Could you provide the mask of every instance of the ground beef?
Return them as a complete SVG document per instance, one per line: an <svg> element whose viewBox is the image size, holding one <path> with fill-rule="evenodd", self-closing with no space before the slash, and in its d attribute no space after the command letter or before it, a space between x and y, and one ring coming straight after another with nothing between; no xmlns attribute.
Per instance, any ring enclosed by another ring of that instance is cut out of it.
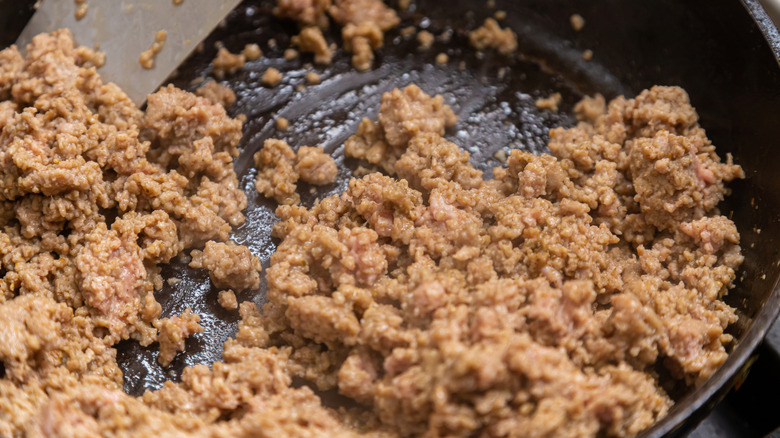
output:
<svg viewBox="0 0 780 438"><path fill-rule="evenodd" d="M163 30L160 30L155 33L155 38L153 43L149 49L141 53L139 58L139 62L142 67L146 69L150 69L154 67L154 63L156 55L161 51L164 46L165 42L167 38L167 32Z"/></svg>
<svg viewBox="0 0 780 438"><path fill-rule="evenodd" d="M547 110L555 112L559 111L558 110L558 105L561 103L562 97L560 93L555 93L550 96L545 98L540 98L535 101L535 105L537 109L543 110Z"/></svg>
<svg viewBox="0 0 780 438"><path fill-rule="evenodd" d="M331 157L324 152L321 147L315 147L301 146L296 153L296 162L294 168L299 175L301 180L314 185L322 185L329 184L334 182L338 172L337 166Z"/></svg>
<svg viewBox="0 0 780 438"><path fill-rule="evenodd" d="M314 53L314 63L327 65L331 63L333 55L320 29L316 27L308 27L301 30L301 31L297 36L293 37L292 42L303 52Z"/></svg>
<svg viewBox="0 0 780 438"><path fill-rule="evenodd" d="M230 107L236 100L235 93L227 87L218 83L215 81L208 81L196 90L196 95L200 96L205 98L214 104L219 104L226 108Z"/></svg>
<svg viewBox="0 0 780 438"><path fill-rule="evenodd" d="M269 198L274 198L279 204L297 204L300 198L296 191L299 174L294 170L295 160L295 153L285 141L270 139L265 141L264 145L254 156L255 164L258 170L255 186L258 192Z"/></svg>
<svg viewBox="0 0 780 438"><path fill-rule="evenodd" d="M159 331L158 340L160 347L160 352L158 360L162 366L167 367L174 358L177 353L184 350L186 339L193 334L203 332L203 328L199 324L200 318L197 314L193 314L189 306L182 315L168 318L163 318L155 321L154 325Z"/></svg>
<svg viewBox="0 0 780 438"><path fill-rule="evenodd" d="M384 4L382 0L335 0L333 6L329 7L329 12L335 21L343 26L350 24L357 25L365 23L372 23L383 32L387 31L396 26L400 23L400 19L395 11Z"/></svg>
<svg viewBox="0 0 780 438"><path fill-rule="evenodd" d="M516 51L518 46L516 34L509 28L502 29L496 20L492 18L487 18L482 26L469 33L469 39L472 46L478 50L493 49L497 50L500 54L508 55Z"/></svg>
<svg viewBox="0 0 780 438"><path fill-rule="evenodd" d="M549 154L535 155L513 149L489 179L471 165L469 154L441 136L458 120L450 107L414 86L384 94L377 120L364 119L344 151L385 171L352 179L344 191L302 208L294 189L299 178L314 184L331 182L338 168L320 148L301 147L296 154L285 142L269 139L256 155L258 191L279 201L273 235L280 240L266 273L267 299L261 311L252 301L242 302L236 338L225 341L222 362L185 368L180 381L135 398L122 393L122 378L112 346L124 339L160 344L160 362L169 364L188 336L201 330L192 311L162 319L153 293L162 287L161 265L193 248L192 266L207 268L217 288L258 288L260 265L247 248L227 241L232 228L243 223L247 199L232 168L242 124L228 117L223 106L168 85L149 97L146 111L141 113L115 85L103 84L93 67L100 58L87 48L75 48L68 32L37 36L24 58L13 48L0 52L0 203L0 332L5 340L0 347L0 436L359 436L505 436L520 432L536 436L625 436L637 434L666 414L673 402L660 387L659 374L685 385L702 384L726 359L727 329L738 317L722 300L743 260L738 229L716 206L726 193L725 182L745 176L729 155L723 163L702 128L685 92L677 87L655 87L632 99L587 98L575 107L579 125L550 131ZM337 20L382 12L381 1L337 1L331 10ZM323 390L333 389L360 405L334 412L307 385L292 384L297 377ZM222 291L220 305L236 308L235 293Z"/></svg>
<svg viewBox="0 0 780 438"><path fill-rule="evenodd" d="M331 0L277 0L277 5L273 11L274 15L295 20L302 27L316 26L324 29L328 28L329 22L326 13L331 6Z"/></svg>
<svg viewBox="0 0 780 438"><path fill-rule="evenodd" d="M263 53L258 44L252 43L246 45L242 51L242 53L245 57L246 61L253 61L258 59L262 57Z"/></svg>
<svg viewBox="0 0 780 438"><path fill-rule="evenodd" d="M259 288L261 266L258 258L252 254L246 246L238 245L231 241L226 243L210 241L205 244L204 250L192 250L190 267L207 269L212 283L219 288L229 288L240 291L248 289L255 289Z"/></svg>
<svg viewBox="0 0 780 438"><path fill-rule="evenodd" d="M238 304L237 299L235 294L232 290L228 289L229 290L223 290L218 293L218 302L221 306L227 310L234 310L238 308Z"/></svg>
<svg viewBox="0 0 780 438"><path fill-rule="evenodd" d="M323 185L333 183L338 173L337 166L331 157L319 147L300 146L296 154L287 143L279 140L269 139L265 143L262 149L255 154L254 158L258 171L255 188L266 197L275 199L279 204L296 204L300 201L300 197L296 191L298 179L314 185Z"/></svg>
<svg viewBox="0 0 780 438"><path fill-rule="evenodd" d="M380 28L375 24L371 22L367 22L356 25L351 23L346 25L342 30L342 38L344 42L344 49L353 53L352 62L353 67L360 71L365 71L371 68L374 58L374 50L380 48L384 43L384 36Z"/></svg>
<svg viewBox="0 0 780 438"><path fill-rule="evenodd" d="M222 46L218 51L216 56L212 62L213 66L213 70L212 71L215 77L222 80L226 75L235 73L243 68L247 57L242 53L234 54Z"/></svg>
<svg viewBox="0 0 780 438"><path fill-rule="evenodd" d="M503 435L519 429L540 436L634 435L665 415L672 403L657 381L656 367L663 367L685 384L696 384L711 375L726 358L724 345L732 339L723 330L736 320L734 310L720 301L742 260L736 228L730 220L716 214L715 206L723 195L723 181L742 176L739 166L721 163L701 129L683 90L658 86L633 99L618 98L607 107L602 98L588 99L576 107L583 122L574 128L553 130L550 142L551 156L511 151L505 168L494 168L494 179L486 180L469 162L469 155L441 137L446 125L443 104L398 109L431 99L417 88L385 94L377 123L367 119L345 147L347 153L382 167L392 176L372 174L351 181L345 193L324 199L310 209L280 206L274 234L282 239L267 271L269 301L255 325L263 328L262 346L296 338L293 373L369 406L382 423L404 436ZM687 190L698 190L696 202Z"/></svg>
<svg viewBox="0 0 780 438"><path fill-rule="evenodd" d="M261 78L261 82L266 86L270 87L274 87L283 80L283 75L278 69L271 67L266 70L263 74Z"/></svg>
<svg viewBox="0 0 780 438"><path fill-rule="evenodd" d="M443 97L439 95L431 97L426 94L416 85L410 85L401 90L397 89L383 95L378 119L382 126L386 140L392 146L396 147L404 145L416 135L429 132L444 135L445 128L452 127L457 122L457 118L449 106L443 103Z"/></svg>
<svg viewBox="0 0 780 438"><path fill-rule="evenodd" d="M419 48L422 50L426 50L430 48L434 44L435 38L433 34L425 30L421 30L423 31L418 32L416 37L419 44Z"/></svg>

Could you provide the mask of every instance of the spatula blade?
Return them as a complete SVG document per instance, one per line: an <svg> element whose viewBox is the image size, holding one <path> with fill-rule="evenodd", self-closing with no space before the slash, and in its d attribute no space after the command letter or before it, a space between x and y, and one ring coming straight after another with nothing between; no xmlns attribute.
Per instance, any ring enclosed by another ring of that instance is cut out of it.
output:
<svg viewBox="0 0 780 438"><path fill-rule="evenodd" d="M179 5L175 5L172 0L86 0L87 12L79 21L76 17L76 10L80 5L71 0L42 0L38 9L17 40L17 45L22 51L35 35L64 28L70 29L78 45L97 47L106 54L106 63L99 71L104 81L117 83L139 107L145 102L147 94L157 89L164 81L196 47L241 0L185 0ZM157 54L153 69L144 69L139 62L140 54L150 48L158 30L166 30L167 36L163 49Z"/></svg>

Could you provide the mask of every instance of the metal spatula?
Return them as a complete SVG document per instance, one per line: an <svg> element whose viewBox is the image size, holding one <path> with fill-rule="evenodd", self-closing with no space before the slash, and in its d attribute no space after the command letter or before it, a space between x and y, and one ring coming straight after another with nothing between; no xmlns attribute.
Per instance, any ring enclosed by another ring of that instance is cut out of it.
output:
<svg viewBox="0 0 780 438"><path fill-rule="evenodd" d="M75 40L80 46L97 47L106 54L106 63L99 71L104 81L117 83L139 107L145 101L147 93L153 92L241 0L183 0L177 5L171 0L87 0L81 3L70 0L41 0L38 9L17 40L17 45L22 51L36 34L67 28L72 31ZM162 49L156 56L153 69L144 69L139 62L140 55L151 47L159 30L167 31L167 37ZM86 12L80 20L76 18L76 10L86 4Z"/></svg>

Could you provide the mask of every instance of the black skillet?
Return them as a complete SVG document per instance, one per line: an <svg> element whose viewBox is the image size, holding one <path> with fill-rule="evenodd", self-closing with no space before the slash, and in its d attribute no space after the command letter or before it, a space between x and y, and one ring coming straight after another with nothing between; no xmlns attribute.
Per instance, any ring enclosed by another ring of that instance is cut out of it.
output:
<svg viewBox="0 0 780 438"><path fill-rule="evenodd" d="M257 196L252 184L252 155L268 137L283 138L293 145L320 145L333 154L341 168L337 183L320 189L304 188L304 203L341 191L357 163L344 158L341 146L363 116L375 116L382 92L414 81L429 93L442 93L461 118L448 137L471 153L473 163L485 171L502 164L492 156L500 149L520 148L536 152L545 151L548 127L572 125L571 108L582 95L600 92L609 98L622 94L629 96L655 84L682 86L688 91L705 129L723 157L729 151L745 169L748 179L731 184L734 193L720 208L735 219L741 232L745 258L737 285L724 300L738 309L740 320L728 330L736 337L729 359L707 383L698 388L666 387L677 401L667 417L644 433L643 437L680 436L693 428L746 372L746 364L780 310L780 173L780 35L756 0L568 0L496 1L496 9L487 9L482 2L462 0L419 0L403 15L403 24L389 34L373 70L359 74L350 67L348 55L339 54L331 67L318 70L324 83L297 91L312 60L308 55L288 62L282 55L296 29L294 23L275 20L270 15L272 1L244 1L208 39L202 52L192 54L171 82L192 91L198 78L208 74L217 42L236 52L248 43L260 43L266 56L225 81L240 96L230 113L247 115L242 154L235 164L250 199L246 223L235 231L233 239L249 246L265 265L277 242L269 237L274 205ZM118 361L125 374L125 390L133 395L161 386L165 380L177 380L185 366L219 360L223 342L236 330L237 314L221 309L205 274L174 264L164 269L164 274L182 279L177 285L167 285L157 295L166 315L177 314L189 305L202 316L205 332L188 340L187 349L165 370L157 364L155 347L145 349L130 341L118 345ZM518 33L521 55L511 60L490 54L481 59L468 47L466 33L497 10L507 11L506 22ZM0 0L0 48L11 44L30 15L33 1ZM431 50L419 52L413 37L401 38L400 29L411 24L438 34L451 31L450 43L437 42ZM536 111L534 100L557 91L563 95L562 111L556 114ZM259 86L259 76L270 65L284 72L285 80L273 90ZM569 25L569 15L579 12L586 20L585 29L576 33ZM239 294L239 299L264 303L264 284L260 290ZM281 115L292 122L286 132L276 131L274 121ZM447 66L434 65L434 57L443 51L450 56ZM590 48L594 59L585 63L580 54ZM276 48L269 48L269 40L276 39Z"/></svg>

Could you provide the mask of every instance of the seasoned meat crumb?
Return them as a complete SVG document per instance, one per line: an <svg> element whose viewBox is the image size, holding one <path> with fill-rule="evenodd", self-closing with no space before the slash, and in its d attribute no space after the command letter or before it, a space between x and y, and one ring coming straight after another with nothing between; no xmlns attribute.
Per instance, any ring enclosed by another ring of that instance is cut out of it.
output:
<svg viewBox="0 0 780 438"><path fill-rule="evenodd" d="M540 98L535 101L535 105L537 109L544 110L548 110L554 112L558 112L558 105L561 103L562 97L560 93L555 93L545 98Z"/></svg>
<svg viewBox="0 0 780 438"><path fill-rule="evenodd" d="M254 156L254 161L258 171L255 184L257 191L266 197L275 199L279 204L297 204L300 198L296 191L299 174L294 170L295 158L295 153L286 142L280 140L268 139L260 150Z"/></svg>
<svg viewBox="0 0 780 438"><path fill-rule="evenodd" d="M154 67L154 63L156 55L161 51L164 45L167 38L167 32L164 30L160 30L155 33L154 41L149 50L144 51L140 56L139 62L142 67L146 69L150 69ZM87 6L85 4L81 6ZM86 12L86 9L83 11Z"/></svg>
<svg viewBox="0 0 780 438"><path fill-rule="evenodd" d="M321 83L321 78L319 74L315 72L311 71L306 73L305 78L308 84L312 85L316 85Z"/></svg>
<svg viewBox="0 0 780 438"><path fill-rule="evenodd" d="M229 310L234 310L238 308L238 304L237 299L235 294L232 290L228 289L229 290L223 290L218 293L218 302L224 309Z"/></svg>
<svg viewBox="0 0 780 438"><path fill-rule="evenodd" d="M335 21L343 26L351 25L371 24L379 28L381 32L385 32L396 26L400 23L400 19L395 11L384 4L382 0L334 0L333 5L328 9L331 16Z"/></svg>
<svg viewBox="0 0 780 438"><path fill-rule="evenodd" d="M289 18L298 22L301 27L316 26L325 29L328 27L328 20L326 12L331 6L331 0L277 0L277 5L273 10L274 15L285 18Z"/></svg>
<svg viewBox="0 0 780 438"><path fill-rule="evenodd" d="M194 334L203 332L203 328L199 325L200 319L199 315L192 313L189 307L180 316L176 316L160 319L154 322L154 326L159 330L158 341L160 345L160 352L158 360L163 367L167 367L172 361L177 353L185 350L185 342L188 337Z"/></svg>
<svg viewBox="0 0 780 438"><path fill-rule="evenodd" d="M216 56L212 62L213 66L213 74L219 79L223 79L226 75L235 73L244 67L246 57L243 53L237 54L233 54L222 46L218 51Z"/></svg>
<svg viewBox="0 0 780 438"><path fill-rule="evenodd" d="M75 11L74 16L76 20L80 20L84 18L86 15L88 11L88 4L84 3L83 3L78 6L77 7Z"/></svg>
<svg viewBox="0 0 780 438"><path fill-rule="evenodd" d="M314 185L322 185L329 184L334 182L338 172L337 167L331 156L325 153L321 147L315 147L301 146L296 153L295 171L299 174L300 179Z"/></svg>
<svg viewBox="0 0 780 438"><path fill-rule="evenodd" d="M270 87L274 87L283 80L283 76L279 70L270 66L263 74L261 78L261 82L266 86Z"/></svg>
<svg viewBox="0 0 780 438"><path fill-rule="evenodd" d="M581 15L577 14L572 14L570 17L570 24L574 31L580 31L584 28L585 24L585 20Z"/></svg>
<svg viewBox="0 0 780 438"><path fill-rule="evenodd" d="M469 33L469 39L472 46L478 50L484 50L489 48L494 49L504 55L509 55L516 51L518 46L516 34L509 28L502 29L496 20L492 18L487 18L482 26Z"/></svg>
<svg viewBox="0 0 780 438"><path fill-rule="evenodd" d="M245 61L253 61L259 59L263 54L261 49L258 44L251 43L246 45L242 51L242 53L245 57Z"/></svg>
<svg viewBox="0 0 780 438"><path fill-rule="evenodd" d="M582 55L582 59L585 61L590 61L593 59L593 55L594 55L593 51L589 49L587 49L583 51Z"/></svg>
<svg viewBox="0 0 780 438"><path fill-rule="evenodd" d="M192 260L189 264L190 267L207 269L212 283L219 288L228 288L240 291L258 288L260 283L259 273L261 269L260 260L252 254L246 246L236 244L230 240L226 243L209 241L203 250L193 250L191 254Z"/></svg>
<svg viewBox="0 0 780 438"><path fill-rule="evenodd" d="M423 50L429 49L433 45L435 38L433 34L425 30L423 30L417 33L417 40L419 44L419 48Z"/></svg>
<svg viewBox="0 0 780 438"><path fill-rule="evenodd" d="M296 191L298 179L314 185L323 185L333 183L338 172L338 168L332 158L319 147L300 146L296 154L287 143L279 140L269 139L265 143L262 149L256 153L254 157L258 172L255 186L258 191L266 197L275 199L278 203L291 205L298 204L300 197Z"/></svg>
<svg viewBox="0 0 780 438"><path fill-rule="evenodd" d="M342 36L344 43L344 49L353 53L352 64L357 70L362 71L370 69L373 63L374 57L373 51L381 47L384 43L384 36L380 28L375 24L371 22L366 22L358 25L348 24L342 29Z"/></svg>
<svg viewBox="0 0 780 438"><path fill-rule="evenodd" d="M314 62L317 64L327 65L331 63L333 55L320 29L316 27L308 27L303 29L302 29L300 33L292 38L293 44L297 46L302 52L314 54Z"/></svg>

